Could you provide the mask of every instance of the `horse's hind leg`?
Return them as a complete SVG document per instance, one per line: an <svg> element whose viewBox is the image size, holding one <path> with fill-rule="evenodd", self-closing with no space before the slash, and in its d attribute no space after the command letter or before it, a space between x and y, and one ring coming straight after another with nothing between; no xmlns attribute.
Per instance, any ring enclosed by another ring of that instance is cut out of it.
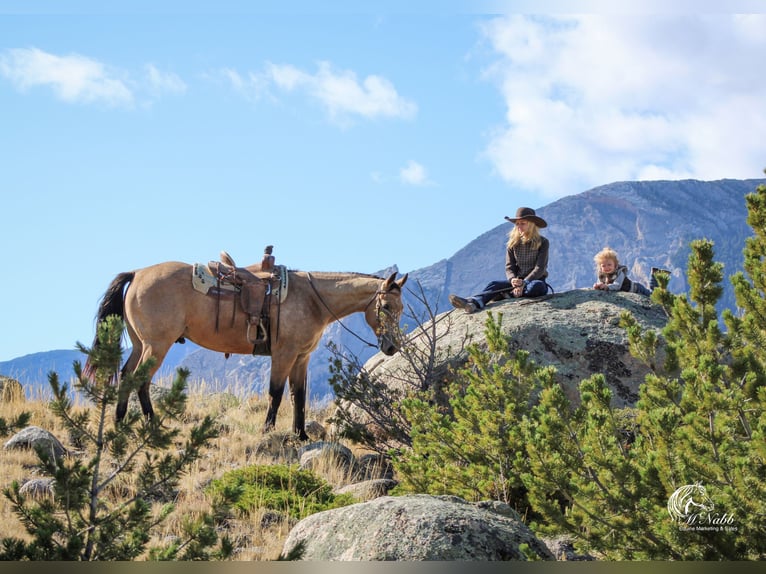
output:
<svg viewBox="0 0 766 574"><path fill-rule="evenodd" d="M137 341L133 341L133 346L131 354L121 370L121 376L119 386L115 417L117 422L121 421L125 416L127 412L129 397L129 390L125 387L124 378L126 374L134 372L139 363L142 348L141 343Z"/></svg>
<svg viewBox="0 0 766 574"><path fill-rule="evenodd" d="M157 360L148 373L146 382L137 390L138 397L144 416L149 419L153 418L154 413L150 397L150 385L153 377L158 370L164 359L172 343L167 344L155 345L144 343L139 364L143 363L153 356Z"/></svg>
<svg viewBox="0 0 766 574"><path fill-rule="evenodd" d="M171 344L159 345L152 345L141 341L132 329L128 325L128 334L134 347L122 370L123 377L129 373L134 373L140 365L151 357L156 359L154 367L149 371L147 381L138 389L137 393L143 415L151 420L154 415L150 397L150 384L152 379L162 362ZM121 380L116 411L116 421L121 421L127 412L129 393Z"/></svg>

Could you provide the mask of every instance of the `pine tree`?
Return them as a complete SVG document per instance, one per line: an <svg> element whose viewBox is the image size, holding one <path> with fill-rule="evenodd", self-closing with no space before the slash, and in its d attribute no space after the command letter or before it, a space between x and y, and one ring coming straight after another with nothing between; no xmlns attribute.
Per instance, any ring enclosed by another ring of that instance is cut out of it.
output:
<svg viewBox="0 0 766 574"><path fill-rule="evenodd" d="M553 368L539 369L526 351L509 354L509 337L502 333L502 314L496 320L490 311L486 324L487 350L475 345L468 345L469 360L467 365L460 369L448 390L449 401L446 407L424 397L411 397L402 402L403 413L412 424L412 449L395 457L395 466L401 478L400 491L458 495L469 500L496 499L509 503L522 513L528 511L520 474L526 467L524 439L520 423L524 413L528 411L540 387L553 376Z"/></svg>
<svg viewBox="0 0 766 574"><path fill-rule="evenodd" d="M744 313L741 317L725 311L726 331L722 329L715 306L721 294L722 265L714 262L713 244L706 240L692 241L688 270L690 296L668 294L666 276L651 298L666 309L669 319L664 331L666 359L660 368L654 358L659 344L655 333L643 333L629 313L623 316L633 354L655 369L642 385L635 411L634 439L624 442L621 437L630 426L618 420L625 413L611 407L609 392L599 374L580 384L581 405L575 409L566 403L557 387L548 387L526 422L531 471L524 476L531 502L549 524L571 532L586 550L596 550L613 559L749 559L766 557L766 467L763 457L766 404L763 382L765 357L761 340L766 323L764 316L762 217L766 214L763 188L755 196L748 196L748 205L756 234L746 247L746 271L753 279L752 285L742 274L732 278ZM704 484L715 508L703 516L710 521L707 528L683 528L669 517L667 502L678 488L697 483ZM552 499L565 501L554 505Z"/></svg>
<svg viewBox="0 0 766 574"><path fill-rule="evenodd" d="M628 312L621 317L632 354L650 367L635 408L615 408L603 375L597 373L579 385L579 404L573 405L556 381L554 370L528 366L523 355L512 356L491 315L487 325L488 351L470 347L470 364L459 372L449 390L449 408L442 408L426 398L404 400L402 409L412 426L412 449L395 460L405 491L456 494L471 499L525 493L533 528L539 532L570 533L580 551L594 551L609 559L698 560L766 559L766 239L766 188L761 187L746 198L753 235L744 246L745 271L732 277L740 312L725 311L719 319L716 306L722 294L723 266L714 261L714 244L704 239L692 242L687 272L690 293L675 295L667 291L668 276L661 276L651 299L667 313L668 321L661 334L643 330ZM704 510L692 514L693 522L682 523L672 517L667 506L675 492L697 483L707 488ZM524 402L538 396L533 406Z"/></svg>
<svg viewBox="0 0 766 574"><path fill-rule="evenodd" d="M179 448L174 448L181 438L179 428L173 425L185 412L187 370L180 369L169 391L159 399L155 417L148 420L134 410L112 428L107 422L117 399L118 389L108 382L118 370L122 359L121 338L124 323L113 315L98 325L99 348L91 349L78 345L79 349L88 355L96 370L92 379L85 376L79 363L75 361L76 387L93 405L93 409L75 410L67 385L60 383L56 372L48 375L54 398L50 408L62 420L72 439L86 454L55 458L43 451L38 451L43 471L54 478L54 497L35 503L21 494L19 484L15 482L3 491L31 537L30 542L8 537L2 540L0 560L133 560L146 551L152 533L173 511L173 503L165 503L157 514L153 513L152 502L166 500L177 485L182 474L201 455L203 448L218 434L214 422L209 416L192 429ZM205 559L227 556L232 549L227 539L219 541L211 517L206 515L197 520L189 520L183 537L165 548L151 550L152 557L166 559ZM146 361L135 374L126 374L123 382L128 389L135 390L148 380L151 363ZM118 484L127 478L136 482L135 493L122 497L115 494Z"/></svg>

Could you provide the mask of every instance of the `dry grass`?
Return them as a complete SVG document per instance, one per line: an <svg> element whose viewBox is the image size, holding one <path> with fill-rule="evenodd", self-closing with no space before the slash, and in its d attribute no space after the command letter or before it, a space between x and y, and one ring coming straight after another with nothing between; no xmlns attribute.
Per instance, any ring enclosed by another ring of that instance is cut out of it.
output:
<svg viewBox="0 0 766 574"><path fill-rule="evenodd" d="M210 508L210 502L203 491L207 484L227 471L254 464L270 464L274 461L257 454L255 447L264 437L260 429L266 415L267 397L247 397L244 392L218 392L210 386L198 385L189 389L189 401L181 435L186 436L192 425L199 422L207 415L212 415L220 426L220 435L210 443L203 455L181 479L176 500L176 510L163 524L152 545L157 545L180 532L183 521ZM262 510L233 520L227 533L236 545L235 560L273 560L279 556L285 539L292 525L286 521L273 521ZM42 398L27 400L0 401L0 416L10 421L24 411L31 413L30 425L38 426L50 431L68 448L72 448L67 431L49 409L47 401ZM21 483L40 476L37 470L37 458L34 452L0 449L0 488L8 488L15 479ZM0 537L11 536L27 539L27 535L5 496L0 496ZM331 462L314 470L334 486L341 486L349 482L349 476ZM291 407L286 396L280 409L274 434L288 432L291 424ZM329 416L331 407L318 408L309 405L306 419L322 422ZM135 490L130 480L124 480L115 486L114 497ZM159 381L160 386L169 386L170 381ZM90 408L79 404L77 408Z"/></svg>

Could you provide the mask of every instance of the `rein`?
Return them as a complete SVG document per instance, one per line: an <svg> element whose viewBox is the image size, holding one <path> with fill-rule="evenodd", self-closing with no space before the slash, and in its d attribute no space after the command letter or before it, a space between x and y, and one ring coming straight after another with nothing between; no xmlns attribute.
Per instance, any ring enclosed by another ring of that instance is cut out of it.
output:
<svg viewBox="0 0 766 574"><path fill-rule="evenodd" d="M494 295L508 293L512 292L514 288L509 286L508 288L499 289L490 291L482 292L484 294L489 294ZM546 287L546 295L549 290L552 294L556 294L553 288L546 280L542 280Z"/></svg>
<svg viewBox="0 0 766 574"><path fill-rule="evenodd" d="M309 284L321 303L334 319L345 330L365 344L376 349L378 345L371 343L363 338L345 325L342 321L329 306L319 292L316 287L309 272L306 272ZM372 303L380 292L378 289L365 307L365 311Z"/></svg>

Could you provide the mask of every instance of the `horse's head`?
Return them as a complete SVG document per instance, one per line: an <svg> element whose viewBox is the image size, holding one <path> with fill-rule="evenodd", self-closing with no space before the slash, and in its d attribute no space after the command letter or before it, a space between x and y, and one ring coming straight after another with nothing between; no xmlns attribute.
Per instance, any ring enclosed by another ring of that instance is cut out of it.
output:
<svg viewBox="0 0 766 574"><path fill-rule="evenodd" d="M394 271L387 279L383 280L373 299L374 304L370 304L365 313L366 321L377 335L379 348L385 355L392 355L399 349L401 337L399 322L403 311L402 294L402 288L409 276L405 274L400 280L395 280L396 275Z"/></svg>
<svg viewBox="0 0 766 574"><path fill-rule="evenodd" d="M709 497L704 486L699 483L686 485L680 487L670 496L667 507L670 516L675 520L687 520L690 516L699 514L701 510L709 512L713 511L715 506L713 502Z"/></svg>
<svg viewBox="0 0 766 574"><path fill-rule="evenodd" d="M688 507L696 507L708 511L708 512L714 510L715 506L713 502L708 495L705 487L698 482L694 485L694 489L690 495Z"/></svg>

